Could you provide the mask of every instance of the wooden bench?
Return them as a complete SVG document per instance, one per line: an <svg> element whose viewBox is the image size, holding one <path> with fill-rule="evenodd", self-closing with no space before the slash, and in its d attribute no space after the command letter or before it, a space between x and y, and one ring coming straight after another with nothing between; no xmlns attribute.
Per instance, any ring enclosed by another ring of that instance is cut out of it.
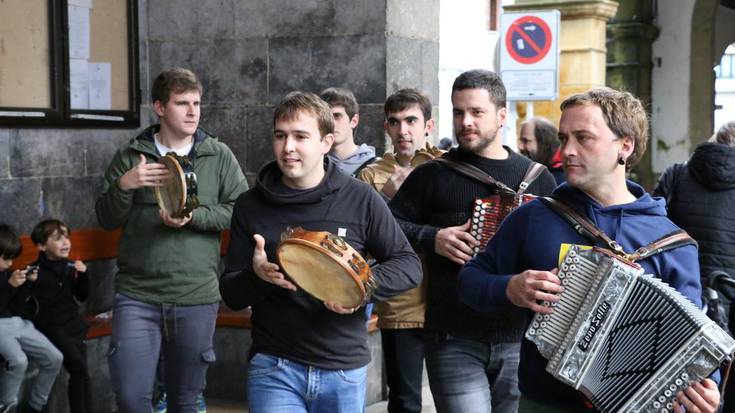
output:
<svg viewBox="0 0 735 413"><path fill-rule="evenodd" d="M241 400L241 386L242 372L247 370L247 349L251 344L250 330L252 326L250 309L234 311L221 304L217 318L214 344L218 349L218 361L209 367L210 385L207 394L211 397L232 400ZM87 353L90 360L90 374L94 376L92 385L95 396L93 403L93 412L109 412L115 409L109 373L105 359L112 329L111 311L87 317L89 327L87 338ZM114 259L117 255L117 250L122 230L106 231L99 228L72 230L71 237L72 247L70 258L85 261L105 261ZM368 400L377 401L384 397L385 385L383 380L382 361L382 352L379 335L371 334L367 340L373 360L369 366ZM61 373L58 379L62 384L54 387L47 409L50 413L69 413L65 385L66 375ZM20 257L14 260L14 268L23 268L38 257L38 250L27 235L20 238L24 249ZM226 253L229 242L229 231L223 231L221 242L221 256ZM368 324L368 331L372 333L377 331L377 316L373 315ZM112 282L106 282L103 292L98 290L98 294L107 294ZM110 264L104 264L100 266L111 272L114 267ZM98 307L101 311L109 304L106 300L104 306ZM112 275L105 272L104 277Z"/></svg>
<svg viewBox="0 0 735 413"><path fill-rule="evenodd" d="M88 261L97 260L114 259L117 255L118 244L122 234L122 230L107 231L100 228L72 230L70 238L72 246L70 258L76 260ZM216 326L248 329L252 327L250 319L251 313L249 309L238 311L232 311L224 305L220 307ZM111 312L86 317L89 327L87 338L91 339L111 335ZM37 259L38 251L28 235L22 235L21 240L23 249L21 255L14 260L14 268L23 268ZM221 236L221 255L225 256L229 243L229 230L224 230ZM368 326L370 332L377 330L377 316L373 314Z"/></svg>

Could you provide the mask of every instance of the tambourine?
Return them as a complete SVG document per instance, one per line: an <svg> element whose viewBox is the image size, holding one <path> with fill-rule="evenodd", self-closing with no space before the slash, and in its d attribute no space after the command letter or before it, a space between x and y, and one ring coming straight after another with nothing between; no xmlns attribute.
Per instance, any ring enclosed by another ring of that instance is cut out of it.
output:
<svg viewBox="0 0 735 413"><path fill-rule="evenodd" d="M414 167L418 166L435 158L435 155L427 151L423 150L420 150L415 153L410 162L411 166Z"/></svg>
<svg viewBox="0 0 735 413"><path fill-rule="evenodd" d="M444 151L435 148L431 148L427 145L423 147L416 150L410 162L412 167L416 167L420 165L436 158L443 155Z"/></svg>
<svg viewBox="0 0 735 413"><path fill-rule="evenodd" d="M366 304L375 288L371 270L363 257L340 237L328 232L308 231L300 227L288 228L281 236L281 241L276 253L280 267L299 287L312 296L322 301L330 301L338 304L345 308L353 308Z"/></svg>
<svg viewBox="0 0 735 413"><path fill-rule="evenodd" d="M165 165L170 174L170 177L163 186L154 188L157 201L160 208L174 218L183 218L199 206L199 201L197 197L197 179L190 161L186 156L178 156L175 152L170 152L158 159L158 162Z"/></svg>

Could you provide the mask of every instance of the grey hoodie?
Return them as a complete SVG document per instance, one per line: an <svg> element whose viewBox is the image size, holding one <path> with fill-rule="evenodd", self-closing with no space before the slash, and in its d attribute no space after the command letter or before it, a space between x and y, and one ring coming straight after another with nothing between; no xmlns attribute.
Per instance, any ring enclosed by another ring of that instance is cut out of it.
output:
<svg viewBox="0 0 735 413"><path fill-rule="evenodd" d="M363 164L370 161L376 157L375 148L364 143L363 142L353 154L342 160L331 154L328 155L330 161L334 163L340 170L349 175L354 176Z"/></svg>

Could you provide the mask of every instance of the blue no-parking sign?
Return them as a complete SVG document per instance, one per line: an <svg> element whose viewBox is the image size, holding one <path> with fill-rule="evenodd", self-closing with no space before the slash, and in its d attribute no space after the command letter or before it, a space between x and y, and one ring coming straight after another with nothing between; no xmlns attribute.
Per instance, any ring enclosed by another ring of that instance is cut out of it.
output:
<svg viewBox="0 0 735 413"><path fill-rule="evenodd" d="M554 100L558 95L558 63L559 59L558 36L560 15L558 9L539 12L523 12L505 13L501 15L501 34L500 73L507 90L508 100L524 101L533 100Z"/></svg>

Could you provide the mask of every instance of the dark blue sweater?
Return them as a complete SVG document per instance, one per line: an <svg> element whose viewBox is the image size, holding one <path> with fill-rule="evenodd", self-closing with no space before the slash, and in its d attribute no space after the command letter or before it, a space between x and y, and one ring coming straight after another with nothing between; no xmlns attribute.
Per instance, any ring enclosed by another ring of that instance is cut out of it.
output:
<svg viewBox="0 0 735 413"><path fill-rule="evenodd" d="M590 245L590 241L577 234L569 224L538 200L523 206L508 216L485 250L464 266L458 278L458 295L463 302L479 311L501 314L516 308L509 301L506 294L507 286L511 277L526 270L550 270L557 267L560 245L564 243ZM639 185L629 181L628 188L638 199L628 204L603 207L579 190L563 184L554 191L555 195L591 221L623 247L629 253L678 229L667 217L663 199L650 197ZM523 339L519 372L519 386L524 396L546 404L581 407L582 399L578 392L554 378L545 371L546 361L531 342ZM658 254L639 262L647 272L662 279L696 304L701 306L701 290L696 246L690 245ZM528 321L532 314L530 310L526 310Z"/></svg>

